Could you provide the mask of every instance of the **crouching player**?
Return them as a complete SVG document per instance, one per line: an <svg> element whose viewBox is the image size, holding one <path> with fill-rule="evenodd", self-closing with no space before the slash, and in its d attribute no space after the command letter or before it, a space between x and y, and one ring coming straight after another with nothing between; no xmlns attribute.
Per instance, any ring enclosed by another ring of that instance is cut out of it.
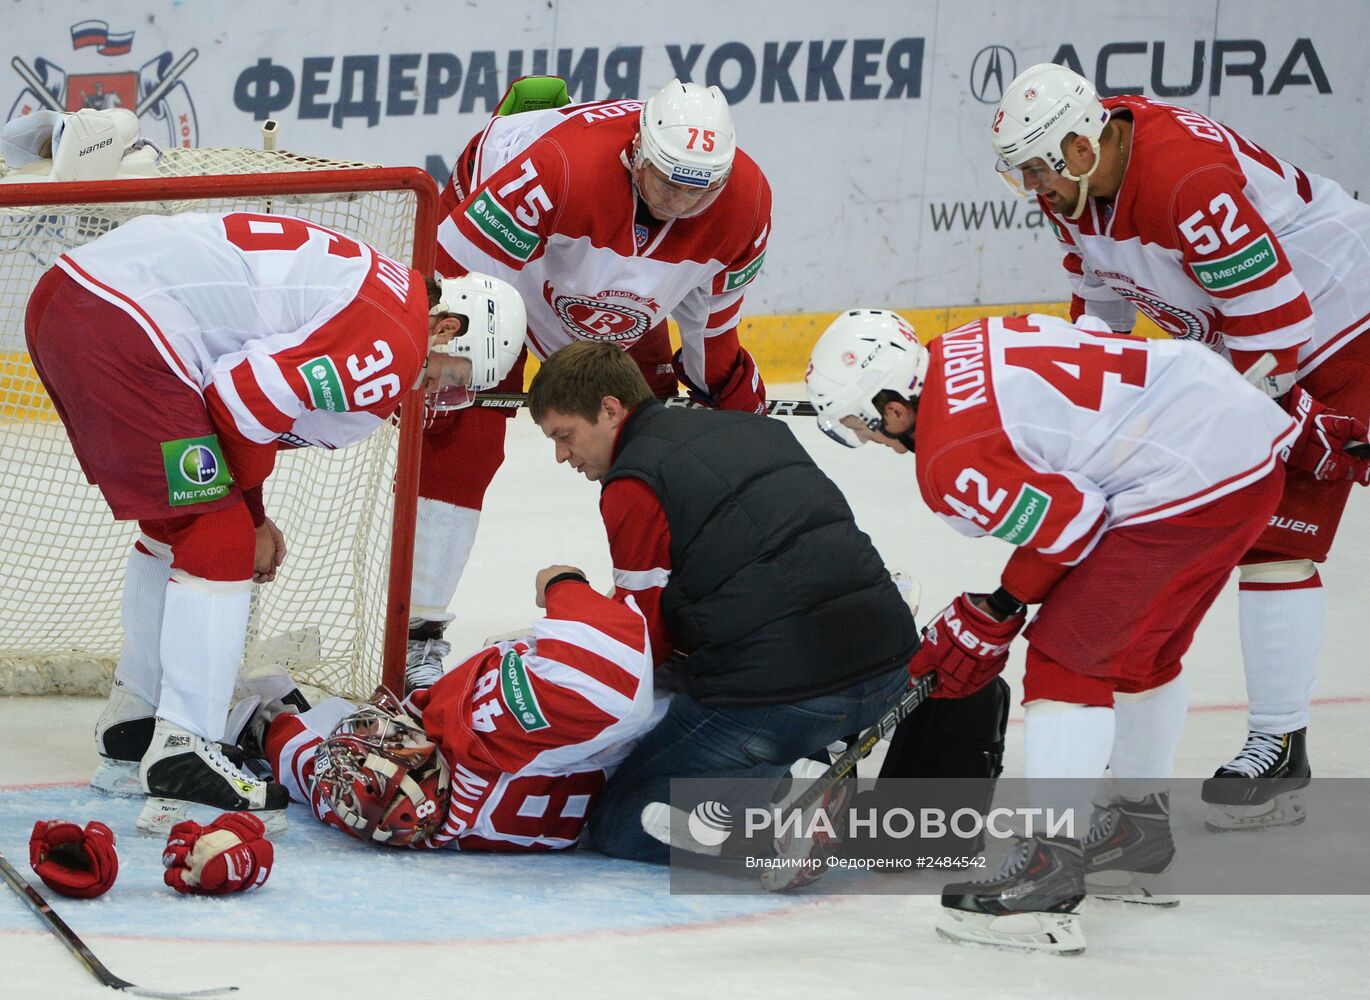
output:
<svg viewBox="0 0 1370 1000"><path fill-rule="evenodd" d="M646 622L631 598L621 603L595 592L578 569L553 565L537 574L538 604L548 610L531 637L484 648L402 703L383 687L361 708L334 697L300 715L282 714L271 721L265 740L266 757L293 799L309 803L318 819L355 837L397 847L511 851L572 849L608 775L655 722L651 657Z"/></svg>

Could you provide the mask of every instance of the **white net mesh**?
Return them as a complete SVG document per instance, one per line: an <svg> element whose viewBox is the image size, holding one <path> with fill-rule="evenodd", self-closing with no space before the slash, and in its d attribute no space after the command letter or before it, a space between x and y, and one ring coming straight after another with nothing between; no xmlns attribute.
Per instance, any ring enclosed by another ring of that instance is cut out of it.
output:
<svg viewBox="0 0 1370 1000"><path fill-rule="evenodd" d="M237 210L294 214L359 237L398 261L411 260L417 200L411 191L366 191L368 165L242 149L179 149L169 150L157 168L163 177L356 169L358 190L344 194L169 199L172 193L161 179L136 180L161 197L144 202L43 206L0 206L0 693L104 693L121 643L120 598L125 562L137 533L136 524L115 522L97 489L87 483L25 350L23 316L31 289L60 253L141 214ZM398 431L390 425L363 443L333 453L314 448L282 452L264 491L267 511L286 534L289 555L275 582L256 588L246 657L288 661L297 680L340 694L366 695L380 679ZM99 344L92 344L91 362L99 363Z"/></svg>

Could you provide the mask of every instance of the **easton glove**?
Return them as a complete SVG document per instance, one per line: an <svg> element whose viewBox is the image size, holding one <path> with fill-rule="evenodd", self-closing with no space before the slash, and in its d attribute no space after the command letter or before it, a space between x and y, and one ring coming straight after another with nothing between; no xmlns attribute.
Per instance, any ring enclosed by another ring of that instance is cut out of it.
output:
<svg viewBox="0 0 1370 1000"><path fill-rule="evenodd" d="M172 828L163 854L164 882L179 892L204 895L218 895L251 889L265 883L270 874L274 856L273 846L264 838L265 826L259 818L247 812L224 813L205 827L193 821L183 821Z"/></svg>
<svg viewBox="0 0 1370 1000"><path fill-rule="evenodd" d="M115 882L118 872L118 860L115 848L115 836L108 826L98 821L89 822L83 829L75 823L59 820L36 822L30 838L30 862L34 871L49 888L63 895L78 898L94 898L106 892Z"/></svg>
<svg viewBox="0 0 1370 1000"><path fill-rule="evenodd" d="M910 662L909 669L912 677L917 678L930 671L937 671L938 682L932 693L933 698L959 698L976 692L1001 673L1007 663L1009 646L1026 621L1026 614L1021 610L1001 621L978 609L972 602L972 598L985 596L966 593L959 596L924 629L921 646Z"/></svg>

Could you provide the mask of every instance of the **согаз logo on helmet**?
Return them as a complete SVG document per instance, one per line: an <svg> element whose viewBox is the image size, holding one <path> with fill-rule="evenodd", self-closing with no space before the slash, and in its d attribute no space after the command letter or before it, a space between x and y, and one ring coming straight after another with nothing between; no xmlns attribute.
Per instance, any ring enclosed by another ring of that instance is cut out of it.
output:
<svg viewBox="0 0 1370 1000"><path fill-rule="evenodd" d="M1002 99L1006 86L1017 76L1016 58L1012 50L1002 45L989 45L979 51L973 60L969 80L972 95L981 103L996 104Z"/></svg>

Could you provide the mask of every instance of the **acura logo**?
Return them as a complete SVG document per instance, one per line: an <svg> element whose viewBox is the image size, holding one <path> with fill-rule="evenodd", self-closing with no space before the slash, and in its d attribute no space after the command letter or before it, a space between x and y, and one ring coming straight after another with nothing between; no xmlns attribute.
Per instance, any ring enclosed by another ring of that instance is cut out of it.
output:
<svg viewBox="0 0 1370 1000"><path fill-rule="evenodd" d="M1017 75L1015 55L1009 48L999 45L992 45L984 48L975 56L970 73L970 86L973 96L982 103L996 104L1001 100L1008 85Z"/></svg>

